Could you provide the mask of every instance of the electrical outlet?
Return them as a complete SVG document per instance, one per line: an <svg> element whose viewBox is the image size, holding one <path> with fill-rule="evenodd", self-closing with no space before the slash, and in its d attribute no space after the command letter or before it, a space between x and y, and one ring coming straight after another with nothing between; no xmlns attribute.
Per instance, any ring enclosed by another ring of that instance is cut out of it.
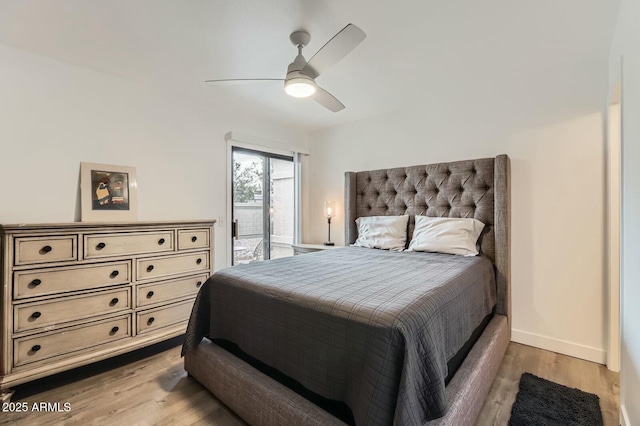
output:
<svg viewBox="0 0 640 426"><path fill-rule="evenodd" d="M219 227L223 227L224 226L224 222L223 218L219 216L217 219L217 222Z"/></svg>

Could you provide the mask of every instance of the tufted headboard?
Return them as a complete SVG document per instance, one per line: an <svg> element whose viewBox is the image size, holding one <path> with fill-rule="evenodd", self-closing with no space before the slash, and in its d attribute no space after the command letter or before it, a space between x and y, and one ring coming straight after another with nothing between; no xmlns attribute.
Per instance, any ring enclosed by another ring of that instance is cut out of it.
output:
<svg viewBox="0 0 640 426"><path fill-rule="evenodd" d="M408 234L408 242L413 234L416 214L437 217L452 217L475 218L486 224L480 239L481 254L487 256L495 264L498 295L497 313L511 317L510 296L510 164L508 155L499 155L498 157L427 165L345 173L345 244L353 244L357 237L356 219L363 216L410 215Z"/></svg>

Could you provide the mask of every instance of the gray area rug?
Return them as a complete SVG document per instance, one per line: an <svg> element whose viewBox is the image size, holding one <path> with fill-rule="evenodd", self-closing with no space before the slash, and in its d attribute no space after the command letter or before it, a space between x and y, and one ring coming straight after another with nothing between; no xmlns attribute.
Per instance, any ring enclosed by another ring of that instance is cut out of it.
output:
<svg viewBox="0 0 640 426"><path fill-rule="evenodd" d="M540 425L551 426L603 426L603 421L598 396L576 389L564 386L538 377L529 373L524 373L520 380L519 390L512 408L511 417L509 421L509 426L536 426Z"/></svg>

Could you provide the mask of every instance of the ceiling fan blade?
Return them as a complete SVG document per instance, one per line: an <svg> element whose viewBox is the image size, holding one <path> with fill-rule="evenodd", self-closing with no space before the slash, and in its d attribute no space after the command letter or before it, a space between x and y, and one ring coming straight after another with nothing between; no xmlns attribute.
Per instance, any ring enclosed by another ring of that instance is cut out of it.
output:
<svg viewBox="0 0 640 426"><path fill-rule="evenodd" d="M283 82L285 79L221 79L219 80L207 80L204 82L211 85L220 86L236 85L249 84L257 84L275 82Z"/></svg>
<svg viewBox="0 0 640 426"><path fill-rule="evenodd" d="M333 112L338 112L346 107L336 98L328 92L320 87L317 87L317 90L313 97L315 101L316 101L323 106Z"/></svg>
<svg viewBox="0 0 640 426"><path fill-rule="evenodd" d="M366 38L366 34L358 27L352 24L348 24L321 48L307 63L301 71L305 74L314 79L343 58Z"/></svg>

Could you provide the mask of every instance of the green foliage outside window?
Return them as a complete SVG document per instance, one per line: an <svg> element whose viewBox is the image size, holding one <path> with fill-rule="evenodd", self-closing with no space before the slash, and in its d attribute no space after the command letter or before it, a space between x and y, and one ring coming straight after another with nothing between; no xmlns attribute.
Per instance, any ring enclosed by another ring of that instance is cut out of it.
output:
<svg viewBox="0 0 640 426"><path fill-rule="evenodd" d="M234 174L233 178L234 186L234 202L251 202L255 201L257 196L261 198L262 192L262 187L263 177L262 168L259 163L253 162L249 165L243 165L237 161L234 165Z"/></svg>

